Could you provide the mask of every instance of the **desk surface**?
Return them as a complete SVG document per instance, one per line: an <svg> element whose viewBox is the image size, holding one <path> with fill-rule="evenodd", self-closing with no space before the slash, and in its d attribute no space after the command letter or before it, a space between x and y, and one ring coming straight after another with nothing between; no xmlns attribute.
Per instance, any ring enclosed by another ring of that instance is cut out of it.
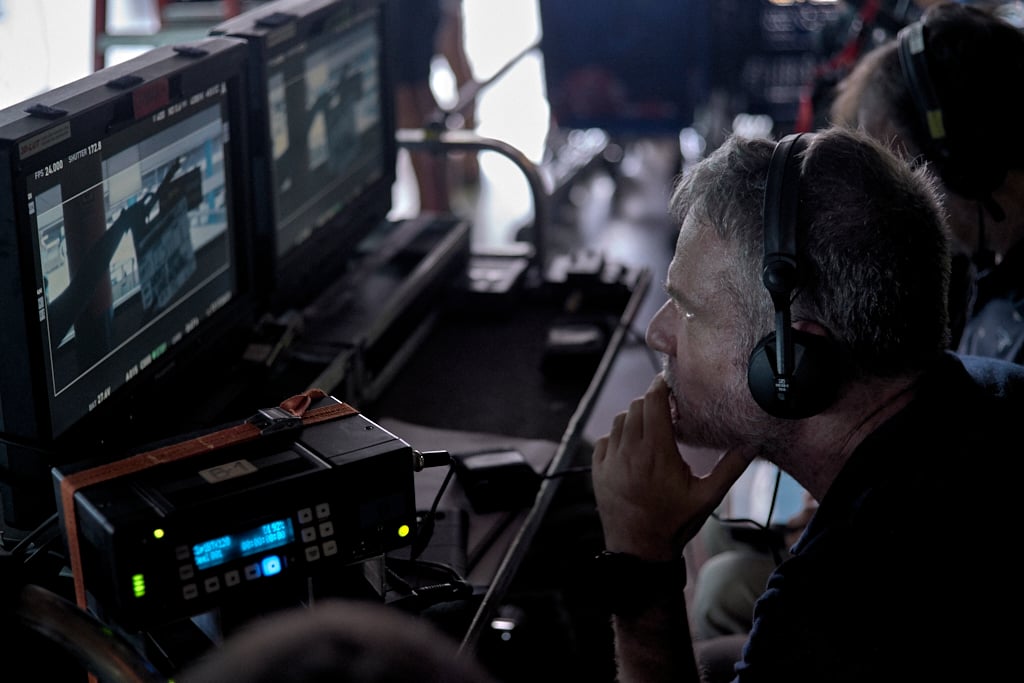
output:
<svg viewBox="0 0 1024 683"><path fill-rule="evenodd" d="M375 419L390 418L437 428L560 441L592 382L604 380L601 362L613 358L621 346L621 331L630 325L649 285L649 273L640 272L628 301L600 300L596 293L586 309L567 311L567 300L574 299L571 291L535 296L489 314L471 311L446 314L422 343L415 354L377 398L359 408ZM545 363L545 347L550 327L556 323L592 324L603 329L608 343L596 353Z"/></svg>
<svg viewBox="0 0 1024 683"><path fill-rule="evenodd" d="M477 452L498 449L518 450L536 472L546 472L558 448L558 443L549 440L516 438L498 434L430 428L392 419L382 419L379 424L420 451L445 450L453 454ZM470 514L467 538L467 580L475 586L485 587L493 581L505 551L510 545L516 529L521 526L528 509ZM424 470L415 474L416 503L418 509L425 510L431 507L447 476L447 468L439 467ZM447 485L439 502L438 509L447 510L459 509L472 511L472 505L458 479L454 478ZM499 536L492 539L490 534L498 532Z"/></svg>

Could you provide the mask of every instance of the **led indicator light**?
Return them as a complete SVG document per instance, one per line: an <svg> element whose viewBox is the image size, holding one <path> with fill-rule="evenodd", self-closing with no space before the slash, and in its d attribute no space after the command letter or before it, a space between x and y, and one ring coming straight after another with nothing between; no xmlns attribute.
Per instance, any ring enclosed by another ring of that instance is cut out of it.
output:
<svg viewBox="0 0 1024 683"><path fill-rule="evenodd" d="M406 524L401 524L398 529L398 537L404 538L409 535L410 531L410 527Z"/></svg>
<svg viewBox="0 0 1024 683"><path fill-rule="evenodd" d="M140 598L144 597L146 592L145 579L143 574L136 574L132 576L132 587L135 598Z"/></svg>
<svg viewBox="0 0 1024 683"><path fill-rule="evenodd" d="M162 528L158 528L153 530L153 537L157 539L161 539L165 536L165 532Z"/></svg>

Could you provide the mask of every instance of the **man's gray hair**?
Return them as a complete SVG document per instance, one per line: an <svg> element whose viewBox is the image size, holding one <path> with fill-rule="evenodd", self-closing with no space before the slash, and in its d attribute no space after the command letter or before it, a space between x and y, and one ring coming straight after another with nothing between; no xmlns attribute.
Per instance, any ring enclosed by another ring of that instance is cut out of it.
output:
<svg viewBox="0 0 1024 683"><path fill-rule="evenodd" d="M880 143L862 132L832 127L812 135L800 161L802 167L797 228L798 258L804 278L792 301L793 320L813 320L824 326L840 345L846 377L866 376L893 377L917 371L949 345L948 294L950 271L950 240L935 178L924 168L912 168ZM749 333L744 341L750 348L772 328L772 305L761 279L763 251L762 208L768 167L775 143L765 139L734 136L679 180L670 202L670 210L680 224L687 218L735 248L735 266L726 269L721 289L736 305Z"/></svg>

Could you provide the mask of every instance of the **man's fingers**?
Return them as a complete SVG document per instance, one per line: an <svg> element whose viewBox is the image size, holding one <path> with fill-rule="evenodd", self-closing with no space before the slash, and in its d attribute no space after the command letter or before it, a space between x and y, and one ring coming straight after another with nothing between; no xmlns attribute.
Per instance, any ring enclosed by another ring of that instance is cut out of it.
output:
<svg viewBox="0 0 1024 683"><path fill-rule="evenodd" d="M622 425L622 438L631 443L639 441L643 437L644 423L644 398L640 397L632 400L624 417L624 421Z"/></svg>
<svg viewBox="0 0 1024 683"><path fill-rule="evenodd" d="M648 393L656 391L664 391L667 395L668 387L663 374L659 373L654 376L648 389Z"/></svg>
<svg viewBox="0 0 1024 683"><path fill-rule="evenodd" d="M644 397L644 420L643 427L645 435L652 435L670 423L669 393L663 375L656 375Z"/></svg>

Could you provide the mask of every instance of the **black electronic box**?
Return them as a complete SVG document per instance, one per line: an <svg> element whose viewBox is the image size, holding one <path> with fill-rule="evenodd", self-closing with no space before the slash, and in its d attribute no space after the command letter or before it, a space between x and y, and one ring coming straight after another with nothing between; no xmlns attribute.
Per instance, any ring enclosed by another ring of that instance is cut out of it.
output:
<svg viewBox="0 0 1024 683"><path fill-rule="evenodd" d="M407 443L353 410L340 418L257 438L82 487L74 493L73 530L60 493L62 480L75 474L54 469L66 539L74 532L89 609L100 618L127 630L141 630L217 608L223 604L265 600L302 592L312 576L329 581L344 567L411 544L415 528L414 453Z"/></svg>

